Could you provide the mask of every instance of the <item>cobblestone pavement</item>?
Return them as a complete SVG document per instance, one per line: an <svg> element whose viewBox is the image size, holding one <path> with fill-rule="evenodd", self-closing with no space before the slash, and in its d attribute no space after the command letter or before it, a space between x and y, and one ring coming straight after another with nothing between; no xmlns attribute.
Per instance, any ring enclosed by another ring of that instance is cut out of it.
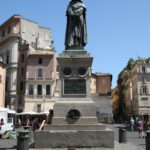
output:
<svg viewBox="0 0 150 150"><path fill-rule="evenodd" d="M138 132L136 131L132 132L128 131L127 134L127 144L122 144L118 143L118 127L121 125L108 125L106 126L114 130L115 136L115 147L114 149L98 148L78 148L75 150L146 150L145 145L145 139L141 138L138 138ZM16 139L11 140L7 139L6 140L2 139L0 141L0 150L16 150L16 144L17 146L16 142L17 143ZM58 149L42 149L43 150L67 150L67 148L60 148L62 149L56 148ZM31 150L35 150L35 149L29 149ZM37 149L36 150L41 150L39 149Z"/></svg>

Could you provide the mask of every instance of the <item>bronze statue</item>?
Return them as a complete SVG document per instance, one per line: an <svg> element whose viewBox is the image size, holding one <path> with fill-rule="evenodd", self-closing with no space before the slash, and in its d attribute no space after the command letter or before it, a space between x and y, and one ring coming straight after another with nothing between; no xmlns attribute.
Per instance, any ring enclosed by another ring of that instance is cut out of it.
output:
<svg viewBox="0 0 150 150"><path fill-rule="evenodd" d="M86 10L85 6L82 1L83 0L71 0L67 8L66 14L67 18L66 34L65 41L66 50L71 49L83 49L87 42L87 37L86 20Z"/></svg>

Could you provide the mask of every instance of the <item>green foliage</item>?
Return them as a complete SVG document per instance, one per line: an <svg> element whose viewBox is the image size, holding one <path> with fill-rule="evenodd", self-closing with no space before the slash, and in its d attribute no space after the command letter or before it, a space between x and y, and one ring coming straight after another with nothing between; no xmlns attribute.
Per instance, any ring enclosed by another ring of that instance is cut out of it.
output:
<svg viewBox="0 0 150 150"><path fill-rule="evenodd" d="M149 57L145 59L146 63L149 63L150 61L150 57Z"/></svg>

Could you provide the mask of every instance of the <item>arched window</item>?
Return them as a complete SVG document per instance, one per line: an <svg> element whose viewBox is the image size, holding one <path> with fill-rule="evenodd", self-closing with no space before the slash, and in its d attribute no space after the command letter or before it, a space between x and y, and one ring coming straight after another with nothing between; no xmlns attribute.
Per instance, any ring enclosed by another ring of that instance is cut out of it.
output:
<svg viewBox="0 0 150 150"><path fill-rule="evenodd" d="M141 86L140 91L141 94L148 94L148 87L146 86Z"/></svg>

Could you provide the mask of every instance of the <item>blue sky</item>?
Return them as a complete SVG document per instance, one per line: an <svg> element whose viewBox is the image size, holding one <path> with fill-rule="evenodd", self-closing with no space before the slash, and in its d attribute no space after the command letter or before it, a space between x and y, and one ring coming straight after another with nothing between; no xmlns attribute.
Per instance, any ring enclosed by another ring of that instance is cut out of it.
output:
<svg viewBox="0 0 150 150"><path fill-rule="evenodd" d="M139 57L143 58L150 57L150 0L83 0L86 6L87 10L87 19L88 39L88 43L85 49L94 57L92 68L94 73L95 72L109 73L113 75L112 87L115 87L118 75L122 69L126 66L128 59L131 58L135 59ZM64 45L66 22L66 15L65 17L66 8L70 0L1 0L0 9L0 24L2 23L15 13L19 14L25 18L35 21L41 26L48 27L52 29L53 37L54 41L54 45L58 54L64 50Z"/></svg>

